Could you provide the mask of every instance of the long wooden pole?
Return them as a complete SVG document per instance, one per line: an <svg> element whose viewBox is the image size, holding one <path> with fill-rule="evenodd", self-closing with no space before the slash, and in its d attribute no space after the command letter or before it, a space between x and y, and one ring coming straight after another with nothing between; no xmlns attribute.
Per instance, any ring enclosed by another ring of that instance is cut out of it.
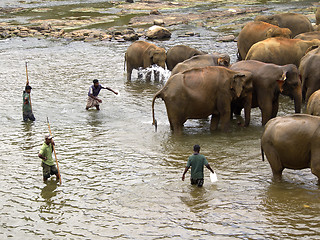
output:
<svg viewBox="0 0 320 240"><path fill-rule="evenodd" d="M59 179L60 186L62 184L60 172L57 158L56 154L55 147L56 146L52 145L55 157L57 167ZM51 131L51 130L48 117L47 118L47 122L50 135L52 136Z"/></svg>
<svg viewBox="0 0 320 240"><path fill-rule="evenodd" d="M27 80L26 85L27 87L29 85L28 72L27 65L27 61L26 64L26 76ZM29 99L31 111L32 111L31 98L31 94L29 94Z"/></svg>

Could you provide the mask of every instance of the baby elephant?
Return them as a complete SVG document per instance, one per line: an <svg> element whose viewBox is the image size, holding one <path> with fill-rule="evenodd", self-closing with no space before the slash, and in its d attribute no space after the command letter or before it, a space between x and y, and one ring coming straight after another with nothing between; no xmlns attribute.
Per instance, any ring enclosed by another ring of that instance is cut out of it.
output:
<svg viewBox="0 0 320 240"><path fill-rule="evenodd" d="M261 144L262 158L264 161L264 153L265 153L271 167L273 174L274 181L280 181L282 177L282 172L285 168L298 170L307 168L311 168L311 172L318 177L318 184L320 184L320 117L303 114L296 114L289 116L275 118L269 121L266 126L261 139Z"/></svg>
<svg viewBox="0 0 320 240"><path fill-rule="evenodd" d="M311 115L320 116L320 90L316 91L310 96L310 97L307 104L307 108L306 113Z"/></svg>
<svg viewBox="0 0 320 240"><path fill-rule="evenodd" d="M127 69L127 80L130 81L131 79L132 70L135 69L139 69L140 67L145 68L147 68L155 64L163 68L165 68L166 55L165 49L158 47L154 44L143 41L136 41L128 47L127 52L126 50L125 58ZM151 74L148 74L147 80L151 80L150 79Z"/></svg>

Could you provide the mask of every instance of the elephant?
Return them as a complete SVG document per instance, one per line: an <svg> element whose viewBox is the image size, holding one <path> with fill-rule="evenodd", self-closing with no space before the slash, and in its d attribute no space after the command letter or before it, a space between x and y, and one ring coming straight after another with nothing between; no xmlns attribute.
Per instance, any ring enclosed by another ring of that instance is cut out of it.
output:
<svg viewBox="0 0 320 240"><path fill-rule="evenodd" d="M171 73L171 76L179 72L182 72L192 68L202 67L211 66L221 66L228 67L230 64L230 58L228 54L214 53L212 54L208 54L195 56L182 62L177 64Z"/></svg>
<svg viewBox="0 0 320 240"><path fill-rule="evenodd" d="M320 7L318 7L315 14L316 21L316 25L320 25Z"/></svg>
<svg viewBox="0 0 320 240"><path fill-rule="evenodd" d="M281 93L294 99L295 113L300 113L301 109L302 96L301 91L301 84L297 67L295 65L291 64L280 66L273 64L260 62L253 60L249 60L245 61L240 61L231 65L230 69L236 71L248 71L252 73L252 81L253 87L251 108L259 107L262 115L262 125L264 125L272 118L276 117L279 105L279 94ZM235 114L240 115L242 108L246 108L245 103L238 100L232 103L232 109ZM246 121L246 126L250 123Z"/></svg>
<svg viewBox="0 0 320 240"><path fill-rule="evenodd" d="M202 119L212 115L210 129L212 131L216 130L220 121L222 130L227 131L229 126L230 121L231 101L241 96L244 91L251 91L252 88L251 73L245 72L233 71L224 67L216 66L208 66L203 68L193 68L182 73L178 73L170 77L163 88L154 95L152 102L153 125L157 128L157 123L154 112L154 103L157 98L164 100L166 107L171 130L176 134L182 132L183 125L187 119Z"/></svg>
<svg viewBox="0 0 320 240"><path fill-rule="evenodd" d="M311 95L308 101L307 106L306 113L311 115L320 116L320 90L317 90Z"/></svg>
<svg viewBox="0 0 320 240"><path fill-rule="evenodd" d="M125 56L125 60L127 68L127 80L130 81L131 79L132 70L135 69L139 69L140 67L145 68L147 68L155 64L163 68L165 68L166 55L165 49L158 47L154 44L143 41L136 41L130 45L127 50ZM148 79L150 78L151 74L149 74L147 78Z"/></svg>
<svg viewBox="0 0 320 240"><path fill-rule="evenodd" d="M301 60L301 62L299 68L302 84L302 93L303 101L308 102L308 100L312 93L319 89L320 89L320 47L318 47L308 52Z"/></svg>
<svg viewBox="0 0 320 240"><path fill-rule="evenodd" d="M301 33L313 31L313 27L309 19L305 16L301 14L293 13L285 13L281 14L277 14L268 16L266 15L262 15L258 16L253 20L256 21L261 21L276 25L282 28L288 28L290 29L292 33L291 37L295 37L297 35Z"/></svg>
<svg viewBox="0 0 320 240"><path fill-rule="evenodd" d="M303 114L296 114L287 116L274 118L267 123L261 138L261 146L262 160L264 160L264 152L273 172L273 177L275 181L280 181L282 177L282 172L285 168L298 170L300 169L311 168L311 172L318 177L318 184L320 184L320 117Z"/></svg>
<svg viewBox="0 0 320 240"><path fill-rule="evenodd" d="M277 37L275 38L269 38L254 44L250 49L246 56L246 60L256 60L268 63L273 63L279 65L294 64L299 68L300 61L307 51L309 47L315 45L320 46L320 40L316 39L309 41L298 39L293 39L281 38Z"/></svg>
<svg viewBox="0 0 320 240"><path fill-rule="evenodd" d="M290 38L291 34L291 30L287 28L281 28L275 25L260 21L254 21L246 24L241 31L238 37L237 45L238 47L238 60L244 60L246 56L247 53L252 45L258 42L271 37L279 37Z"/></svg>
<svg viewBox="0 0 320 240"><path fill-rule="evenodd" d="M171 71L177 64L186 60L192 57L198 55L200 55L207 54L203 52L185 45L176 45L168 50L167 52L167 56L166 60L167 68Z"/></svg>
<svg viewBox="0 0 320 240"><path fill-rule="evenodd" d="M302 33L294 37L294 39L298 39L307 40L309 41L315 39L319 39L320 41L320 31L314 31L310 32Z"/></svg>

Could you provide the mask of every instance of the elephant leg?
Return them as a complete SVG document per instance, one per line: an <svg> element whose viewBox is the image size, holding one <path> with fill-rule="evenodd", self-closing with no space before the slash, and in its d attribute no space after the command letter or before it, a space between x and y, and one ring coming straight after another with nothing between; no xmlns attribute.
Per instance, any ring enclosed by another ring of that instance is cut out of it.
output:
<svg viewBox="0 0 320 240"><path fill-rule="evenodd" d="M277 98L274 102L273 100L272 109L272 113L271 118L272 118L276 117L278 112L279 106L279 98Z"/></svg>
<svg viewBox="0 0 320 240"><path fill-rule="evenodd" d="M244 126L247 127L249 126L250 122L251 115L252 99L252 94L248 94L248 95L245 100L244 106L245 122Z"/></svg>
<svg viewBox="0 0 320 240"><path fill-rule="evenodd" d="M306 92L305 101L307 103L310 97L314 91L314 90L309 87Z"/></svg>
<svg viewBox="0 0 320 240"><path fill-rule="evenodd" d="M283 167L279 158L278 154L274 148L274 147L268 144L267 144L263 146L263 149L267 158L273 173L273 180L276 181L281 181L282 177L282 172L284 168Z"/></svg>
<svg viewBox="0 0 320 240"><path fill-rule="evenodd" d="M262 124L263 126L271 119L272 115L272 102L270 101L271 102L264 103L261 105L259 105L260 111L261 109L262 117Z"/></svg>
<svg viewBox="0 0 320 240"><path fill-rule="evenodd" d="M228 131L229 130L230 120L229 115L230 117L230 113L228 110L227 112L220 114L221 129L224 131Z"/></svg>
<svg viewBox="0 0 320 240"><path fill-rule="evenodd" d="M320 150L317 149L312 149L310 165L311 170L312 174L313 174L318 177L318 185L320 185L320 156L319 158L320 154ZM314 148L314 146L312 147Z"/></svg>
<svg viewBox="0 0 320 240"><path fill-rule="evenodd" d="M156 70L153 70L154 74L154 80L158 82L159 82L160 76L160 72Z"/></svg>
<svg viewBox="0 0 320 240"><path fill-rule="evenodd" d="M220 115L218 114L212 114L211 119L210 127L210 131L214 131L217 130L220 118Z"/></svg>
<svg viewBox="0 0 320 240"><path fill-rule="evenodd" d="M131 65L127 63L127 81L131 81L132 70L133 70L132 66Z"/></svg>
<svg viewBox="0 0 320 240"><path fill-rule="evenodd" d="M138 71L138 79L142 79L143 75L140 69Z"/></svg>
<svg viewBox="0 0 320 240"><path fill-rule="evenodd" d="M148 71L146 74L146 81L151 81L151 79L152 71Z"/></svg>
<svg viewBox="0 0 320 240"><path fill-rule="evenodd" d="M223 131L227 131L229 128L230 121L231 107L231 102L221 97L218 101L217 104L220 117L220 119L221 127Z"/></svg>

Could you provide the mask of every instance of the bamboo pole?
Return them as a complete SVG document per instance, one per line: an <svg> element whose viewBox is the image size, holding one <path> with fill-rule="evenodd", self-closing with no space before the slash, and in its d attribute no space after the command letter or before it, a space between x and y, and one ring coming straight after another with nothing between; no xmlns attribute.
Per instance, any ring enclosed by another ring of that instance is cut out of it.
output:
<svg viewBox="0 0 320 240"><path fill-rule="evenodd" d="M60 186L62 184L60 172L57 158L56 154L55 147L56 146L52 145L55 157L57 167L59 179ZM47 118L47 122L50 135L52 136L51 130L48 117Z"/></svg>
<svg viewBox="0 0 320 240"><path fill-rule="evenodd" d="M26 86L30 85L29 84L28 74L27 63L29 62L24 63L27 65L25 65L26 67L26 77L27 79ZM31 94L29 94L29 95L29 99L31 111L32 112L31 96Z"/></svg>

